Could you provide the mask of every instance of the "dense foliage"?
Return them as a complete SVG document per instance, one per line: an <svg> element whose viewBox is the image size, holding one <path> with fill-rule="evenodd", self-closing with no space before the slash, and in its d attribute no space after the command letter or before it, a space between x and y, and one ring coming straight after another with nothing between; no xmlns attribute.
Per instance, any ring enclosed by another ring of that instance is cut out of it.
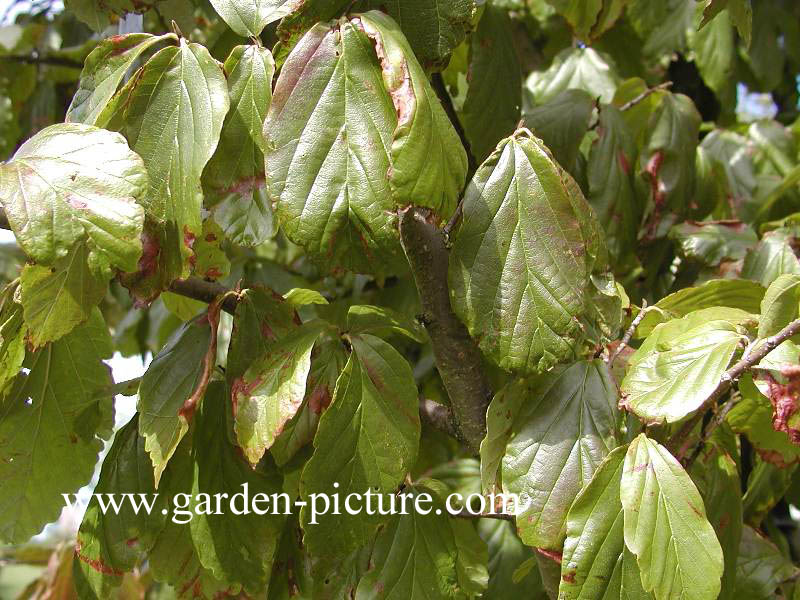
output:
<svg viewBox="0 0 800 600"><path fill-rule="evenodd" d="M800 3L786 0L65 0L63 10L43 1L12 5L15 17L0 29L0 222L16 239L0 249L0 488L0 594L10 565L47 564L20 592L22 598L250 598L379 599L532 598L640 600L800 599L800 272ZM454 491L475 501L459 514L312 514L314 495L367 492L380 498L429 496L440 510ZM153 511L106 511L94 496L73 539L31 538L60 516L64 501L91 481L97 494L159 494ZM285 493L305 504L291 515L212 513L202 498L239 493L245 483L251 495ZM139 354L149 365L139 379L114 382L107 360ZM502 491L527 500L516 516L498 515L476 500ZM177 523L169 509L179 494L192 494L193 519ZM114 412L136 395L136 415L115 428Z"/></svg>

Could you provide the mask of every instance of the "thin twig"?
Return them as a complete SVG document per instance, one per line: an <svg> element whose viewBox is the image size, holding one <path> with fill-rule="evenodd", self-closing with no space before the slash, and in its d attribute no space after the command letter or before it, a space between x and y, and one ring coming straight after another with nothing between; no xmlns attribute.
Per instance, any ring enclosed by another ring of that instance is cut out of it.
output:
<svg viewBox="0 0 800 600"><path fill-rule="evenodd" d="M670 440L669 446L677 451L676 459L682 459L688 449L686 442L694 429L703 418L705 414L717 401L723 395L737 382L741 375L755 366L770 353L782 343L800 332L800 319L796 319L775 335L767 339L724 373L718 385L695 413Z"/></svg>
<svg viewBox="0 0 800 600"><path fill-rule="evenodd" d="M669 89L674 83L670 81L667 81L651 88L649 88L637 96L619 107L619 110L623 112L630 109L644 100L652 94L656 92Z"/></svg>
<svg viewBox="0 0 800 600"><path fill-rule="evenodd" d="M515 521L514 515L503 513L486 513L474 514L466 510L463 510L457 513L449 513L452 517L466 519L478 519L483 518L501 520L513 522Z"/></svg>
<svg viewBox="0 0 800 600"><path fill-rule="evenodd" d="M639 314L635 317L627 331L625 333L619 344L611 356L607 359L607 364L612 365L616 359L630 342L637 329L647 312L647 301L643 299L641 308Z"/></svg>

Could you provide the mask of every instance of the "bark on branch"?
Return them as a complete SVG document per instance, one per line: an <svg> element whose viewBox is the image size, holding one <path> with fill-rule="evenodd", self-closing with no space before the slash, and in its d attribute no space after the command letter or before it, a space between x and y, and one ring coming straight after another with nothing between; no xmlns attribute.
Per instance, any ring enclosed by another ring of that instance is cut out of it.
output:
<svg viewBox="0 0 800 600"><path fill-rule="evenodd" d="M424 209L411 207L400 212L400 232L402 245L409 262L419 294L423 311L422 320L430 336L439 373L450 398L453 424L459 438L472 450L477 452L486 432L486 412L491 396L491 389L483 371L480 352L463 324L454 313L451 306L447 278L449 259L443 233L427 220Z"/></svg>

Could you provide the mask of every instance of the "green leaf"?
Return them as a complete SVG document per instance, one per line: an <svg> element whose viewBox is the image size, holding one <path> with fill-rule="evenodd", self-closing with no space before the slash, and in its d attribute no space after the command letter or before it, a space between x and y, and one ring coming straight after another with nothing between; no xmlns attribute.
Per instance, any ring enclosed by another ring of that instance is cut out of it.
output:
<svg viewBox="0 0 800 600"><path fill-rule="evenodd" d="M735 261L742 260L750 249L758 242L757 236L751 227L745 223L731 222L718 223L714 222L685 222L673 227L669 232L669 236L677 245L679 254L689 260L708 266L718 266L724 261Z"/></svg>
<svg viewBox="0 0 800 600"><path fill-rule="evenodd" d="M224 64L231 107L224 121L217 149L203 172L203 186L210 197L219 200L214 210L215 217L233 243L248 246L256 246L274 235L272 208L266 196L264 177L263 137L262 128L272 97L272 81L275 69L274 60L269 50L254 45L234 47Z"/></svg>
<svg viewBox="0 0 800 600"><path fill-rule="evenodd" d="M155 492L149 459L144 446L144 439L138 434L138 418L135 417L116 433L110 449L103 461L99 479L77 535L76 552L84 576L98 598L110 597L116 587L122 583L123 572L132 570L138 563L142 554L150 549L167 518L161 513L168 500L163 496L153 500L152 509L148 515L142 505L140 511L135 511L126 500L130 499L138 503L139 499L149 502ZM106 494L126 494L117 501L122 506L118 512L112 509L103 511L97 498L107 498Z"/></svg>
<svg viewBox="0 0 800 600"><path fill-rule="evenodd" d="M723 551L724 559L724 569L719 600L735 598L735 584L739 546L742 534L742 514L741 477L739 469L740 455L737 445L737 438L726 425L716 429L702 448L702 451L692 464L690 473L704 500L708 518L715 531Z"/></svg>
<svg viewBox="0 0 800 600"><path fill-rule="evenodd" d="M355 305L348 308L347 321L348 331L353 334L370 333L379 337L394 333L405 336L419 343L425 343L426 337L424 328L416 321L396 311L385 307L366 305Z"/></svg>
<svg viewBox="0 0 800 600"><path fill-rule="evenodd" d="M146 272L142 275L158 275L169 280L189 273L187 261L192 252L187 242L200 236L202 199L200 176L218 144L224 117L229 107L227 84L221 68L202 45L191 43L182 38L179 45L162 49L146 62L118 93L96 121L103 126L123 133L133 148L144 160L150 183L143 203L148 217L160 225L158 231L159 273Z"/></svg>
<svg viewBox="0 0 800 600"><path fill-rule="evenodd" d="M778 276L767 290L761 305L758 334L759 338L766 338L777 333L792 321L797 318L800 311L800 275L796 274Z"/></svg>
<svg viewBox="0 0 800 600"><path fill-rule="evenodd" d="M150 455L154 471L154 479L156 487L167 464L187 430L191 412L190 406L202 397L205 385L204 374L210 366L205 363L212 339L212 333L207 316L203 315L195 320L186 323L172 335L166 344L153 360L142 378L137 407L140 414L139 429L145 439L145 447Z"/></svg>
<svg viewBox="0 0 800 600"><path fill-rule="evenodd" d="M165 292L161 294L160 298L168 311L177 317L182 321L190 321L199 315L199 313L207 310L209 304L187 297L169 292Z"/></svg>
<svg viewBox="0 0 800 600"><path fill-rule="evenodd" d="M591 478L599 464L616 445L620 418L617 409L616 389L605 364L600 361L582 362L528 380L526 399L515 418L502 461L502 485L504 493L515 493L526 500L525 510L516 517L520 537L527 545L560 550L565 535L567 511L578 493Z"/></svg>
<svg viewBox="0 0 800 600"><path fill-rule="evenodd" d="M712 526L707 520L703 501L693 482L678 461L660 444L640 434L629 446L624 462L620 491L624 515L624 536L626 547L636 556L644 589L653 592L656 598L679 598L687 600L715 600L720 592L723 569L723 553Z"/></svg>
<svg viewBox="0 0 800 600"><path fill-rule="evenodd" d="M327 299L319 292L315 290L300 288L292 288L283 295L287 302L293 306L298 307L312 305L328 305L329 303Z"/></svg>
<svg viewBox="0 0 800 600"><path fill-rule="evenodd" d="M653 207L649 225L651 236L659 235L658 226L666 211L679 215L685 214L689 207L689 200L693 194L695 183L695 158L700 126L702 119L694 104L686 95L668 93L650 118L649 129L640 160L641 167L650 185L650 201Z"/></svg>
<svg viewBox="0 0 800 600"><path fill-rule="evenodd" d="M488 580L486 547L469 521L453 518L445 512L446 486L437 480L425 479L403 493L408 495L409 506L419 498L425 502L422 506L432 511L427 515L419 514L415 509L394 518L377 538L371 562L374 566L360 581L355 596L356 600L374 600L394 598L421 600L432 598L447 598L464 599L477 597L486 589Z"/></svg>
<svg viewBox="0 0 800 600"><path fill-rule="evenodd" d="M267 449L271 447L288 422L299 410L305 396L307 377L310 369L312 348L320 334L320 324L311 322L294 330L288 335L269 343L267 353L256 359L241 379L236 379L232 385L231 398L234 409L234 427L237 441L246 459L255 467Z"/></svg>
<svg viewBox="0 0 800 600"><path fill-rule="evenodd" d="M674 320L657 326L629 361L629 367L620 387L625 407L647 423L675 423L701 406L719 384L743 336L736 325L722 320L715 320L692 324L690 315L682 319Z"/></svg>
<svg viewBox="0 0 800 600"><path fill-rule="evenodd" d="M122 17L129 13L142 13L147 11L155 4L155 0L66 0L65 7L79 19L90 26L95 32L102 32L112 21L112 17Z"/></svg>
<svg viewBox="0 0 800 600"><path fill-rule="evenodd" d="M67 111L65 121L95 125L99 116L111 99L125 76L142 54L159 43L168 40L177 41L176 35L171 33L160 36L155 36L145 33L132 33L103 39L94 50L86 57L77 90Z"/></svg>
<svg viewBox="0 0 800 600"><path fill-rule="evenodd" d="M392 19L375 11L357 16L333 29L319 25L308 32L291 53L276 83L274 99L264 125L267 184L286 235L330 268L343 268L361 272L384 273L406 269L397 234L395 206L412 203L432 207L445 217L454 209L466 175L467 157L456 133L402 33Z"/></svg>
<svg viewBox="0 0 800 600"><path fill-rule="evenodd" d="M90 480L104 438L109 437L113 419L112 399L108 397L97 398L97 394L108 388L112 382L110 370L101 360L111 357L112 347L107 327L96 309L86 324L60 339L27 356L22 369L0 406L0 478L4 483L4 492L0 498L0 539L12 543L22 543L41 530L44 525L56 519L64 505L62 494L75 492Z"/></svg>
<svg viewBox="0 0 800 600"><path fill-rule="evenodd" d="M746 492L742 498L744 522L754 527L759 527L765 519L787 493L791 486L793 475L797 468L796 464L789 465L779 464L774 460L768 461L757 458L747 479Z"/></svg>
<svg viewBox="0 0 800 600"><path fill-rule="evenodd" d="M576 36L584 41L588 41L590 37L590 33L603 9L604 0L547 0L567 21L571 26Z"/></svg>
<svg viewBox="0 0 800 600"><path fill-rule="evenodd" d="M639 571L635 558L625 547L623 532L623 510L620 498L620 486L627 447L619 447L609 454L597 470L588 485L582 490L569 510L566 524L567 528L561 565L561 578L559 589L559 600L575 600L587 598L630 600L640 600L652 598L642 587Z"/></svg>
<svg viewBox="0 0 800 600"><path fill-rule="evenodd" d="M458 135L443 108L424 71L415 58L413 50L395 22L377 10L356 17L352 22L364 31L374 45L381 67L385 87L390 95L396 114L396 127L392 135L391 154L391 170L388 177L395 203L399 205L413 204L431 207L443 217L449 216L456 207L464 185L467 171L467 157ZM473 4L464 0L446 3L453 7ZM437 5L445 5L441 0L435 0Z"/></svg>
<svg viewBox="0 0 800 600"><path fill-rule="evenodd" d="M736 52L734 31L732 22L728 14L724 14L713 20L706 28L702 24L699 31L690 30L688 39L690 48L694 54L694 61L704 81L717 95L721 99L731 99L735 90L736 77L734 72L736 65ZM702 8L698 5L698 13Z"/></svg>
<svg viewBox="0 0 800 600"><path fill-rule="evenodd" d="M698 286L684 288L659 300L644 318L637 329L637 337L647 337L658 324L673 318L685 316L692 312L701 313L708 319L721 319L744 324L749 319L755 321L760 309L760 305L765 293L765 288L760 284L745 280L718 279L708 281Z"/></svg>
<svg viewBox="0 0 800 600"><path fill-rule="evenodd" d="M276 293L263 287L253 287L240 292L234 317L234 324L227 359L226 377L231 388L236 379L242 377L255 360L267 354L271 343L288 335L301 324L293 306Z"/></svg>
<svg viewBox="0 0 800 600"><path fill-rule="evenodd" d="M613 100L615 92L620 81L614 65L610 58L591 48L570 48L562 51L554 59L550 67L545 71L534 71L528 78L525 84L534 104L541 104L553 99L561 92L568 89L579 89L587 92L594 98L599 98L604 103L609 103Z"/></svg>
<svg viewBox="0 0 800 600"><path fill-rule="evenodd" d="M727 9L727 15L736 26L740 36L748 48L751 45L753 12L751 4L751 0L709 0L703 12L703 19L700 25L701 29L713 20L717 21L716 17L725 9Z"/></svg>
<svg viewBox="0 0 800 600"><path fill-rule="evenodd" d="M314 442L314 453L303 470L300 487L303 500L309 502L313 494L337 493L343 496L354 491L362 495L370 487L377 495L393 494L414 463L418 448L420 429L417 389L409 365L395 349L375 336L365 334L351 337L353 352L338 380L331 405L322 415ZM313 556L341 557L372 539L381 517L362 514L355 516L328 514L320 518L317 524L312 524L308 505L301 510L301 520L305 533L305 543Z"/></svg>
<svg viewBox="0 0 800 600"><path fill-rule="evenodd" d="M749 252L745 259L741 273L742 278L760 282L763 286L768 287L779 277L786 274L800 274L800 260L795 254L792 246L793 236L787 230L779 229L765 234L757 246Z"/></svg>
<svg viewBox="0 0 800 600"><path fill-rule="evenodd" d="M223 382L213 382L209 386L198 413L193 435L192 458L194 466L194 480L192 488L192 509L195 514L189 525L193 541L201 564L212 572L217 579L235 585L240 585L253 596L266 587L272 570L272 563L285 517L272 511L261 516L247 506L257 494L266 494L271 499L281 491L281 479L274 469L253 470L242 457L238 448L229 441L227 394ZM216 494L223 494L230 499L229 509L217 514L213 507ZM237 510L248 510L244 515L233 513L236 494L240 500Z"/></svg>
<svg viewBox="0 0 800 600"><path fill-rule="evenodd" d="M480 446L481 489L484 494L488 494L498 489L502 489L501 480L501 466L508 442L512 434L514 423L520 410L528 395L529 385L527 381L521 378L512 380L502 387L494 396L487 410L487 433Z"/></svg>
<svg viewBox="0 0 800 600"><path fill-rule="evenodd" d="M391 99L385 89L372 45L366 35L347 21L338 32L318 24L307 33L294 49L281 70L264 127L267 186L285 234L312 255L325 259L326 264L364 272L400 269L402 256L394 216L389 214L394 207L387 176L390 166L389 147L397 120Z"/></svg>
<svg viewBox="0 0 800 600"><path fill-rule="evenodd" d="M231 264L223 247L225 236L219 225L211 217L203 220L201 236L192 242L192 248L194 255L190 260L192 271L195 276L208 281L215 281L226 278L230 274Z"/></svg>
<svg viewBox="0 0 800 600"><path fill-rule="evenodd" d="M330 405L338 378L347 363L348 356L339 338L318 341L315 347L307 380L305 397L299 410L285 426L283 432L279 435L271 449L271 454L279 466L283 466L304 446L313 440L321 414Z"/></svg>
<svg viewBox="0 0 800 600"><path fill-rule="evenodd" d="M520 117L522 80L520 62L512 41L512 24L507 12L489 3L485 8L476 31L471 35L469 45L469 85L460 116L472 154L478 162L483 161L494 149L500 140L513 132Z"/></svg>
<svg viewBox="0 0 800 600"><path fill-rule="evenodd" d="M30 339L34 347L39 347L50 341L55 341L89 318L94 308L105 296L107 289L107 277L93 273L87 263L90 251L85 243L78 243L66 257L57 260L51 268L28 264L24 266L20 279L20 299L23 306L25 322L30 330Z"/></svg>
<svg viewBox="0 0 800 600"><path fill-rule="evenodd" d="M11 160L0 165L0 195L6 215L19 244L31 259L43 265L51 265L68 254L78 242L86 241L89 251L88 262L95 270L112 266L125 270L134 270L143 248L140 239L144 215L143 208L136 202L142 200L148 178L142 161L128 146L120 135L90 126L73 123L55 125L45 128L22 145Z"/></svg>
<svg viewBox="0 0 800 600"><path fill-rule="evenodd" d="M737 565L736 590L737 597L755 600L769 600L776 597L776 592L779 585L797 574L797 568L785 557L781 553L774 543L750 526L744 526Z"/></svg>
<svg viewBox="0 0 800 600"><path fill-rule="evenodd" d="M256 0L252 1L236 0L211 0L211 3L216 11L236 34L243 37L258 37L266 25L279 20L291 13L297 4L296 0Z"/></svg>
<svg viewBox="0 0 800 600"><path fill-rule="evenodd" d="M576 89L568 89L560 93L546 103L539 105L524 113L524 123L550 150L560 165L572 174L577 172L576 166L581 142L588 130L595 105L594 99L585 91Z"/></svg>
<svg viewBox="0 0 800 600"><path fill-rule="evenodd" d="M532 600L547 600L547 595L543 587L538 569L532 569L517 580L515 573L525 561L534 558L532 549L524 545L516 534L512 523L497 519L480 519L477 524L478 533L485 542L488 549L488 559L489 579L488 588L484 594L484 598L507 598L522 597Z"/></svg>
<svg viewBox="0 0 800 600"><path fill-rule="evenodd" d="M593 286L589 276L604 266L605 252L599 226L575 182L557 165L541 142L524 130L505 140L480 168L466 191L462 224L457 233L450 258L449 278L453 307L487 356L503 369L533 371L544 370L561 361L575 357L583 335L580 320L590 313Z"/></svg>
<svg viewBox="0 0 800 600"><path fill-rule="evenodd" d="M633 249L635 243L642 212L635 195L633 173L637 152L633 138L623 119L622 113L613 105L602 105L599 109L599 118L597 130L598 137L591 147L588 158L587 170L588 188L587 200L594 209L606 233L611 256L622 257L624 253Z"/></svg>
<svg viewBox="0 0 800 600"><path fill-rule="evenodd" d="M731 409L726 418L727 422L736 433L745 435L756 451L763 460L785 468L792 464L800 461L800 448L792 443L786 432L776 430L773 426L773 407L769 399L759 391L750 374L746 374L740 379L738 387L742 397L741 401Z"/></svg>
<svg viewBox="0 0 800 600"><path fill-rule="evenodd" d="M426 70L438 70L446 65L451 53L465 38L466 34L471 28L473 13L476 9L476 0L369 0L366 4L368 8L381 10L391 16L399 25L407 39L414 53Z"/></svg>

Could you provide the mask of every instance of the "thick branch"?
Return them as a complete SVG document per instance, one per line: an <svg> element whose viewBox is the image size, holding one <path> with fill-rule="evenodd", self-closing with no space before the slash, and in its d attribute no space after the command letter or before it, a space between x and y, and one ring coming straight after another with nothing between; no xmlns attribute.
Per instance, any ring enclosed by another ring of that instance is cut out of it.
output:
<svg viewBox="0 0 800 600"><path fill-rule="evenodd" d="M451 308L448 284L448 255L443 234L427 220L423 209L412 207L400 212L400 231L402 244L410 265L422 304L423 320L432 342L437 367L450 399L454 423L460 439L476 453L486 432L486 412L491 396L491 389L483 371L480 352L461 321L456 316Z"/></svg>
<svg viewBox="0 0 800 600"><path fill-rule="evenodd" d="M677 451L679 460L689 448L684 447L685 443L698 423L702 420L704 415L711 407L715 405L718 399L731 389L732 385L747 371L751 369L782 343L800 332L800 319L792 322L776 334L765 341L726 371L715 389L696 412L681 428L670 441L670 446Z"/></svg>

